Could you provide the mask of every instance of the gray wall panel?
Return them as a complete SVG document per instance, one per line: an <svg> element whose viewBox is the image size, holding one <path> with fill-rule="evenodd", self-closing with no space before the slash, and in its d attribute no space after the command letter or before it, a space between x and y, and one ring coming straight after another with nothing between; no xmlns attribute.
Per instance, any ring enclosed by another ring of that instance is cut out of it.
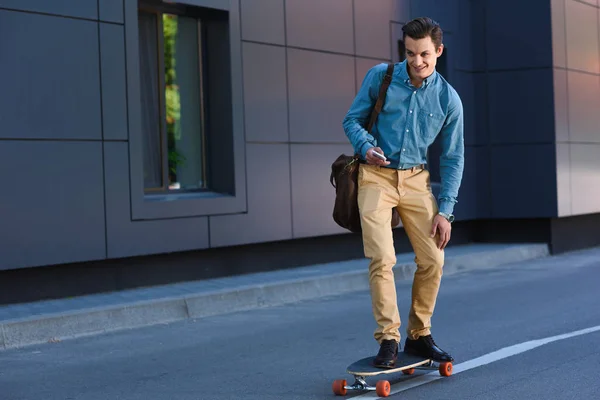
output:
<svg viewBox="0 0 600 400"><path fill-rule="evenodd" d="M555 143L547 144L495 146L491 148L491 190L492 216L496 218L520 218L553 217L557 215ZM527 162L522 160L530 160L533 153L536 157L536 162ZM513 163L512 160L520 160Z"/></svg>
<svg viewBox="0 0 600 400"><path fill-rule="evenodd" d="M99 19L104 21L120 23L124 23L123 10L123 0L97 0L99 3Z"/></svg>
<svg viewBox="0 0 600 400"><path fill-rule="evenodd" d="M459 9L457 34L459 38L459 46L454 52L456 58L455 63L457 68L468 71L481 71L485 69L485 53L483 50L485 47L485 7L484 2L480 1L460 0L458 5Z"/></svg>
<svg viewBox="0 0 600 400"><path fill-rule="evenodd" d="M553 80L552 69L545 70L526 70L490 73L488 77L489 88L488 97L490 123L489 127L493 143L499 144L516 143L546 143L554 141L554 122L552 117L554 109L553 98L553 89L551 84Z"/></svg>
<svg viewBox="0 0 600 400"><path fill-rule="evenodd" d="M458 196L458 203L455 204L454 213L457 220L464 220L475 219L479 216L477 214L478 192L479 194L478 181L478 147L465 146L465 165L461 185Z"/></svg>
<svg viewBox="0 0 600 400"><path fill-rule="evenodd" d="M0 157L4 167L0 169L0 180L6 184L0 199L0 241L2 248L0 260L0 270L44 264L53 264L103 259L106 253L105 236L103 179L102 170L102 144L97 142L0 141Z"/></svg>
<svg viewBox="0 0 600 400"><path fill-rule="evenodd" d="M571 195L572 215L592 213L600 212L600 144L580 144L570 143L571 173Z"/></svg>
<svg viewBox="0 0 600 400"><path fill-rule="evenodd" d="M475 100L474 104L463 104L465 114L467 113L466 108L470 108L472 117L474 114L476 132L474 135L474 145L486 145L491 143L490 133L488 121L489 121L488 100L488 86L487 76L484 74L473 74L474 90L474 96Z"/></svg>
<svg viewBox="0 0 600 400"><path fill-rule="evenodd" d="M567 45L566 28L565 5L566 0L551 0L551 9L552 17L551 21L552 25L552 36L553 58L553 63L554 67L567 68Z"/></svg>
<svg viewBox="0 0 600 400"><path fill-rule="evenodd" d="M353 9L352 0L286 0L287 45L290 46L329 51L347 54L354 54L354 36Z"/></svg>
<svg viewBox="0 0 600 400"><path fill-rule="evenodd" d="M485 69L487 65L487 54L485 50L487 41L486 29L487 30L485 21L486 13L485 1L474 1L466 0L470 3L472 19L472 35L471 39L472 48L471 59L473 63L473 69L480 71Z"/></svg>
<svg viewBox="0 0 600 400"><path fill-rule="evenodd" d="M348 232L337 225L332 216L335 197L335 190L329 181L331 165L339 155L343 153L350 155L353 151L351 145L292 144L291 151L293 233L294 238L309 237Z"/></svg>
<svg viewBox="0 0 600 400"><path fill-rule="evenodd" d="M405 23L409 21L411 17L411 0L394 0L392 5L394 10L390 19L397 22Z"/></svg>
<svg viewBox="0 0 600 400"><path fill-rule="evenodd" d="M485 146L478 147L475 147L475 163L470 163L476 170L476 178L477 182L476 187L477 218L490 218L492 215L492 204L491 163L491 147Z"/></svg>
<svg viewBox="0 0 600 400"><path fill-rule="evenodd" d="M439 23L443 30L451 32L455 32L458 30L459 2L458 0L411 0L411 17L413 18L423 16L427 16L435 20Z"/></svg>
<svg viewBox="0 0 600 400"><path fill-rule="evenodd" d="M569 108L569 104L567 80L567 71L560 69L553 69L554 79L553 83L554 91L554 109L555 131L555 135L556 141L564 142L569 140L569 122L568 118Z"/></svg>
<svg viewBox="0 0 600 400"><path fill-rule="evenodd" d="M556 146L557 196L558 216L568 216L572 215L572 209L571 200L572 196L571 191L571 177L570 154L570 144L566 143L557 143Z"/></svg>
<svg viewBox="0 0 600 400"><path fill-rule="evenodd" d="M464 124L465 145L476 145L478 136L482 133L477 131L476 123L477 114L480 109L483 109L482 105L476 102L476 97L474 79L475 79L474 74L467 72L459 71L455 71L451 85L452 85L459 95L463 104Z"/></svg>
<svg viewBox="0 0 600 400"><path fill-rule="evenodd" d="M549 0L505 0L501 1L491 0L486 0L486 40L488 69L504 69L548 67L552 66L551 19ZM527 34L524 35L522 30L513 27L527 26Z"/></svg>
<svg viewBox="0 0 600 400"><path fill-rule="evenodd" d="M88 139L101 139L100 108L98 38L97 24L93 22L35 14L0 10L0 50L3 54L0 69L5 78L0 96L0 117L5 124L0 131L1 138Z"/></svg>
<svg viewBox="0 0 600 400"><path fill-rule="evenodd" d="M97 19L98 15L98 0L63 0L59 1L39 0L0 0L0 8L4 7L17 10L39 12L74 17L93 19Z"/></svg>
<svg viewBox="0 0 600 400"><path fill-rule="evenodd" d="M572 71L568 71L568 78L569 114L568 118L569 122L570 141L575 141L600 142L600 114L598 106L600 103L600 76Z"/></svg>
<svg viewBox="0 0 600 400"><path fill-rule="evenodd" d="M459 39L456 34L450 33L444 33L444 53L446 65L445 71L440 71L439 65L436 67L440 73L441 72L445 79L452 83L456 73L456 61L457 57L460 53L460 47L462 47L461 41Z"/></svg>
<svg viewBox="0 0 600 400"><path fill-rule="evenodd" d="M248 192L248 213L242 214L210 217L211 247L217 247L288 239L292 237L290 169L289 144L248 144L246 148L247 160Z"/></svg>
<svg viewBox="0 0 600 400"><path fill-rule="evenodd" d="M124 38L124 28L119 25L100 23L100 41L102 96L103 136L105 140L127 140L128 136L127 129L127 112L126 73Z"/></svg>
<svg viewBox="0 0 600 400"><path fill-rule="evenodd" d="M241 7L241 21L242 39L277 44L285 45L284 0L244 0L240 1Z"/></svg>
<svg viewBox="0 0 600 400"><path fill-rule="evenodd" d="M378 60L363 58L356 58L356 91L357 93L362 84L369 69L381 63L390 62L385 60ZM351 104L348 104L347 108L349 108Z"/></svg>
<svg viewBox="0 0 600 400"><path fill-rule="evenodd" d="M128 146L127 142L104 142L104 150L106 190L106 210L107 244L108 258L114 258L177 251L182 251L207 248L209 244L208 223L207 217L171 219L147 221L131 221Z"/></svg>
<svg viewBox="0 0 600 400"><path fill-rule="evenodd" d="M567 64L569 69L575 69L595 73L600 73L600 64L598 26L598 13L596 8L580 2L572 0L566 0L566 28L567 50Z"/></svg>
<svg viewBox="0 0 600 400"><path fill-rule="evenodd" d="M457 220L469 220L485 218L489 218L491 214L490 192L491 188L490 183L490 147L476 146L465 146L465 164L462 181L458 196L458 203L455 204L454 213ZM433 190L437 199L441 188L437 183Z"/></svg>
<svg viewBox="0 0 600 400"><path fill-rule="evenodd" d="M244 85L245 133L246 141L284 142L289 140L288 127L286 70L286 51L284 47L280 47L250 43L243 43Z"/></svg>
<svg viewBox="0 0 600 400"><path fill-rule="evenodd" d="M356 52L356 56L390 59L390 52L392 48L390 42L390 25L388 22L393 18L394 4L394 0L378 0L377 6L373 6L372 0L354 0L354 12L355 30Z"/></svg>
<svg viewBox="0 0 600 400"><path fill-rule="evenodd" d="M342 121L350 106L355 96L355 80L354 61L353 57L294 49L288 49L288 61L290 137L293 142L348 142L342 127Z"/></svg>

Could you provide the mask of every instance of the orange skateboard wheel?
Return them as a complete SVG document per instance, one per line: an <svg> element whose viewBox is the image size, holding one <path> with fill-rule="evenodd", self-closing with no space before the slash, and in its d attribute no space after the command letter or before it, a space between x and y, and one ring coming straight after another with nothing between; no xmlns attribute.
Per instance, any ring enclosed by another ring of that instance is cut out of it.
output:
<svg viewBox="0 0 600 400"><path fill-rule="evenodd" d="M453 366L451 362L444 362L446 363L441 363L439 367L439 371L440 375L448 377L449 376L451 376L453 370Z"/></svg>
<svg viewBox="0 0 600 400"><path fill-rule="evenodd" d="M334 394L337 395L343 396L347 394L347 389L345 388L346 384L346 380L336 380L333 382L332 389Z"/></svg>
<svg viewBox="0 0 600 400"><path fill-rule="evenodd" d="M386 380L382 380L377 382L376 387L376 394L381 397L388 397L390 393L391 388L390 387L390 383Z"/></svg>

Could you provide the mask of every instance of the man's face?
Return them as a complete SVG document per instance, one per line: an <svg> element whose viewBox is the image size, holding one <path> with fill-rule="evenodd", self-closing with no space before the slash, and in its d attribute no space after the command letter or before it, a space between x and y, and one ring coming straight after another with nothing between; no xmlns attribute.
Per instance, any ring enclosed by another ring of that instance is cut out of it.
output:
<svg viewBox="0 0 600 400"><path fill-rule="evenodd" d="M409 67L409 71L411 78L423 80L431 75L434 71L437 62L437 58L442 54L443 48L443 44L436 50L435 45L429 36L416 40L407 36L405 39L405 43L407 63Z"/></svg>

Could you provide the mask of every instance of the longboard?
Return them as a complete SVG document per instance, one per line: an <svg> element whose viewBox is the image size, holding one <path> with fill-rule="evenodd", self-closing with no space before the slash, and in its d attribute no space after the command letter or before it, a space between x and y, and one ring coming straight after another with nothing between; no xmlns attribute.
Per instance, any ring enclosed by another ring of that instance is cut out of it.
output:
<svg viewBox="0 0 600 400"><path fill-rule="evenodd" d="M400 372L406 375L412 375L416 369L438 370L441 376L451 376L453 367L452 362L446 362L438 363L431 359L410 355L403 352L399 352L397 357L396 366L392 368L382 368L373 366L374 356L363 358L353 363L347 367L347 372L355 377L355 382L351 385L347 385L347 380L335 380L332 386L334 394L342 396L346 395L348 390L363 390L376 391L377 395L381 397L385 397L389 396L391 388L388 380L379 380L375 386L371 386L367 383L365 378L385 374L390 374Z"/></svg>

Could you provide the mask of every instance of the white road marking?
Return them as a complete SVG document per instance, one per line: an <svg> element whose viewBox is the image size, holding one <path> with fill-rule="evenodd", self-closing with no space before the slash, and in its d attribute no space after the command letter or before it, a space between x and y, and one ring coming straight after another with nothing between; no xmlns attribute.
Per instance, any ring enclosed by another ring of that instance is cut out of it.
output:
<svg viewBox="0 0 600 400"><path fill-rule="evenodd" d="M503 348L476 358L453 366L453 370L452 375L472 369L525 352L550 343L595 332L600 331L600 325L585 329L541 339L526 342ZM443 378L438 371L436 371L411 379L407 382L400 382L391 386L390 396ZM351 398L372 399L380 399L374 391Z"/></svg>

